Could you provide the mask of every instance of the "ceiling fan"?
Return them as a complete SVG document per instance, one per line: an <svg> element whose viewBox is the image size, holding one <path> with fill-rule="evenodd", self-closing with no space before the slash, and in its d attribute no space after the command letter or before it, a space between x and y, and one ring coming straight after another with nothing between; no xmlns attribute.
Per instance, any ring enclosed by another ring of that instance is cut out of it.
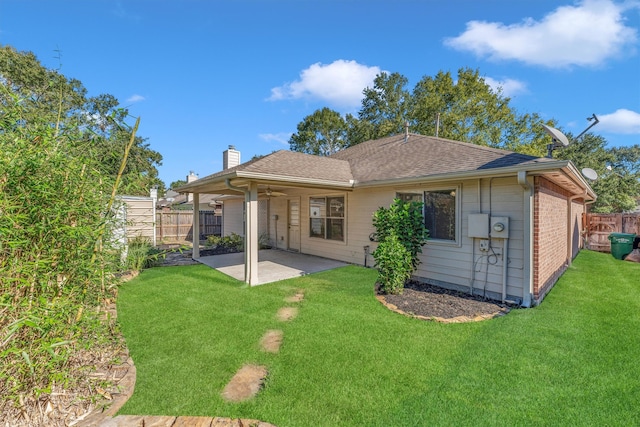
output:
<svg viewBox="0 0 640 427"><path fill-rule="evenodd" d="M273 197L284 196L287 194L280 192L271 190L269 186L268 186L264 192L257 193L260 195L263 195L267 197Z"/></svg>

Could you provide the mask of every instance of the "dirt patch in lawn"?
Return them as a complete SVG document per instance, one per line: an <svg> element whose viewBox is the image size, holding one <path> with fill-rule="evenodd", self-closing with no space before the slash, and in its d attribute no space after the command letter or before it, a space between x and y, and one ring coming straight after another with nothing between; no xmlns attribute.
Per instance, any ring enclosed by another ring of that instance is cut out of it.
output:
<svg viewBox="0 0 640 427"><path fill-rule="evenodd" d="M480 296L447 289L428 284L411 281L406 285L402 294L398 295L377 295L378 299L386 306L392 310L403 314L427 320L434 320L447 323L453 323L485 320L506 314L515 306L484 298Z"/></svg>
<svg viewBox="0 0 640 427"><path fill-rule="evenodd" d="M297 307L282 307L282 308L278 310L277 315L278 320L286 322L287 321L289 321L293 319L297 316L298 312L298 311Z"/></svg>
<svg viewBox="0 0 640 427"><path fill-rule="evenodd" d="M266 352L273 353L277 353L279 350L283 340L283 332L280 330L270 330L265 333L261 339L260 344L262 350Z"/></svg>
<svg viewBox="0 0 640 427"><path fill-rule="evenodd" d="M251 398L255 396L261 388L267 373L266 367L257 365L245 365L237 372L226 386L222 393L223 399L233 402L240 402Z"/></svg>
<svg viewBox="0 0 640 427"><path fill-rule="evenodd" d="M285 302L292 303L300 302L301 301L304 299L304 294L302 290L300 290L295 294L291 296L285 298Z"/></svg>

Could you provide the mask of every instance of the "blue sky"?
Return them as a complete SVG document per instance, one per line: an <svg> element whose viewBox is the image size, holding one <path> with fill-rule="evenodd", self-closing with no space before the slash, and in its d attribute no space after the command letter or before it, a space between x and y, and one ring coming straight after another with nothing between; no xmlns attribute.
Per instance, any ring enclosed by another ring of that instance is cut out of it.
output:
<svg viewBox="0 0 640 427"><path fill-rule="evenodd" d="M111 93L141 121L139 135L164 156L159 176L167 185L193 171L202 177L222 169L222 151L232 144L242 153L242 162L256 155L289 148L288 139L304 117L323 107L355 115L359 109L363 91L380 71L400 73L409 79L409 91L423 76L433 76L440 71L450 71L454 76L461 67L476 68L491 86L502 86L514 109L557 120L559 129L577 135L590 124L587 118L595 113L601 122L590 130L606 138L610 147L640 144L640 0L623 1L603 0L448 0L234 0L199 1L85 0L0 0L0 44L35 53L44 65L83 82L90 95Z"/></svg>

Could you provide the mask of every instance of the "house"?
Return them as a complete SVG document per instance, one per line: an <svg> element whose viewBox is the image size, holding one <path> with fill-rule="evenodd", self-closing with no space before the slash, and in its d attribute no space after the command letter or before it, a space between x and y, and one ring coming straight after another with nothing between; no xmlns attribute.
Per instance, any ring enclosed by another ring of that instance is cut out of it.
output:
<svg viewBox="0 0 640 427"><path fill-rule="evenodd" d="M191 195L178 193L171 189L166 191L164 197L158 199L157 204L158 209L165 212L173 210L193 210L193 203ZM222 202L219 198L219 195L211 194L204 194L200 196L199 211L213 211L217 215L222 215Z"/></svg>
<svg viewBox="0 0 640 427"><path fill-rule="evenodd" d="M581 216L597 196L571 161L541 158L440 138L408 133L364 142L327 157L322 157L283 150L223 170L182 186L178 192L192 192L195 206L201 194L225 194L223 235L237 233L245 236L245 281L251 285L257 283L258 235L267 234L272 247L368 266L373 266L372 253L376 246L370 239L373 232L372 215L381 206L388 207L396 197L425 202L424 216L431 238L424 247L414 278L425 282L530 306L541 301L570 263L582 245ZM199 249L194 245L194 258L199 257Z"/></svg>
<svg viewBox="0 0 640 427"><path fill-rule="evenodd" d="M193 210L193 199L191 193L179 193L169 188L162 197L157 200L157 208L163 211L178 210ZM222 215L222 202L217 199L219 195L213 194L203 194L200 198L199 207L200 211L214 211L216 215ZM186 182L189 183L198 179L198 176L192 171L190 171L189 175L186 176Z"/></svg>

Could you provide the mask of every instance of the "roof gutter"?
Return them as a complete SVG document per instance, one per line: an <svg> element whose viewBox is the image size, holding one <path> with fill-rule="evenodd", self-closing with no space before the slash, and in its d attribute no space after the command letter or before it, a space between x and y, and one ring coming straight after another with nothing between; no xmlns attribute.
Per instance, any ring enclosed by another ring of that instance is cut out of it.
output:
<svg viewBox="0 0 640 427"><path fill-rule="evenodd" d="M587 203L592 203L596 201L597 196L593 190L588 182L584 179L582 175L571 161L569 161L566 167L572 174L568 174L570 179L571 179L580 187L584 189L584 193L579 195L584 197L585 201L590 201ZM574 178L577 177L577 180Z"/></svg>
<svg viewBox="0 0 640 427"><path fill-rule="evenodd" d="M180 187L176 191L181 193L192 192L198 192L198 190L214 184L223 182L227 188L236 191L245 191L240 187L235 186L230 183L231 179L247 179L286 183L287 185L296 184L300 184L317 187L335 187L347 190L352 190L354 186L354 180L350 179L348 182L344 181L336 181L320 179L300 179L296 177L261 173L241 172L234 172L227 175L218 176L212 179L203 178Z"/></svg>
<svg viewBox="0 0 640 427"><path fill-rule="evenodd" d="M230 179L231 178L226 178L224 182L226 187L231 190L243 193L246 197L249 193L249 190L244 188L238 187L235 186L231 184Z"/></svg>

